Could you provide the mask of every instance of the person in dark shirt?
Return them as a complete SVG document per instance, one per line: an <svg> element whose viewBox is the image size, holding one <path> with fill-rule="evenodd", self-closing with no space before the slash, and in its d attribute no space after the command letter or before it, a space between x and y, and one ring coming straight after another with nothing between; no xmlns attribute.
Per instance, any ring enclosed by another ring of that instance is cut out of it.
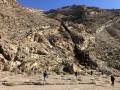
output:
<svg viewBox="0 0 120 90"><path fill-rule="evenodd" d="M78 72L76 70L75 75L76 79L78 76Z"/></svg>
<svg viewBox="0 0 120 90"><path fill-rule="evenodd" d="M93 71L90 72L91 76L93 75Z"/></svg>
<svg viewBox="0 0 120 90"><path fill-rule="evenodd" d="M111 84L113 87L115 79L115 78L112 74L111 76Z"/></svg>
<svg viewBox="0 0 120 90"><path fill-rule="evenodd" d="M48 79L48 75L47 71L44 71L43 74L44 80L45 82L47 77Z"/></svg>

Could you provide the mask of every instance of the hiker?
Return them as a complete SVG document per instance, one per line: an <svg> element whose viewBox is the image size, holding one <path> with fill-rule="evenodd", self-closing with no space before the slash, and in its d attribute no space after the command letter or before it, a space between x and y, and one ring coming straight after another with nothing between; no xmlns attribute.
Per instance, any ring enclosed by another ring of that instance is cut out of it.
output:
<svg viewBox="0 0 120 90"><path fill-rule="evenodd" d="M101 72L103 76L104 74L103 70L102 72Z"/></svg>
<svg viewBox="0 0 120 90"><path fill-rule="evenodd" d="M75 77L77 78L78 74L77 70L75 73Z"/></svg>
<svg viewBox="0 0 120 90"><path fill-rule="evenodd" d="M93 71L90 72L91 76L93 75Z"/></svg>
<svg viewBox="0 0 120 90"><path fill-rule="evenodd" d="M48 75L47 71L44 71L43 76L44 78L44 80L45 82L47 77L48 79Z"/></svg>
<svg viewBox="0 0 120 90"><path fill-rule="evenodd" d="M115 78L112 74L111 76L111 84L113 87L115 79Z"/></svg>

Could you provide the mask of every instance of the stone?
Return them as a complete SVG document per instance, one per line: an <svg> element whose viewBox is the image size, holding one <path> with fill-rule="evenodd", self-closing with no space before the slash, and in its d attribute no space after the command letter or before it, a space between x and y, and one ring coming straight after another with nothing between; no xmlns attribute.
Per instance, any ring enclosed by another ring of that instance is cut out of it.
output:
<svg viewBox="0 0 120 90"><path fill-rule="evenodd" d="M0 67L3 72L4 69L10 71L15 68L27 73L30 72L33 67L37 68L39 73L44 70L48 70L52 72L55 71L59 71L61 74L62 70L64 71L68 71L68 73L74 73L76 70L84 74L84 71L90 69L95 69L97 72L97 68L101 70L101 62L106 64L106 66L110 72L115 73L119 70L120 64L119 66L120 54L120 33L119 28L120 21L119 17L120 11L118 10L105 10L93 7L75 5L48 11L49 12L45 12L41 10L27 8L23 7L16 2L16 0L0 0L0 7ZM85 70L81 70L81 68L85 68Z"/></svg>

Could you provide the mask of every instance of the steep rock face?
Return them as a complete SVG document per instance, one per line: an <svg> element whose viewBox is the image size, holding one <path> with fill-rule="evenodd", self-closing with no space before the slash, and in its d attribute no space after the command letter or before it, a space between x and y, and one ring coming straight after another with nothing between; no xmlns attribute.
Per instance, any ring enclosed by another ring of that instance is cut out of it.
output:
<svg viewBox="0 0 120 90"><path fill-rule="evenodd" d="M47 12L46 14L39 10L25 8L19 5L13 0L2 0L0 3L0 40L0 70L8 70L13 71L17 70L25 72L38 71L42 71L46 69L52 71L59 73L65 71L72 73L76 70L82 71L81 69L89 68L102 70L108 68L112 65L113 69L109 72L117 71L114 69L118 69L119 63L116 63L116 61L119 62L119 47L120 49L119 40L119 32L118 27L114 30L118 33L114 33L111 27L115 27L115 25L120 23L114 18L119 16L119 11L101 10L97 8L81 6L65 7L61 9ZM116 64L111 65L110 61ZM111 59L115 59L114 61ZM108 58L113 57L110 59ZM104 64L102 63L107 62ZM117 64L117 68L116 67Z"/></svg>
<svg viewBox="0 0 120 90"><path fill-rule="evenodd" d="M94 7L80 6L72 5L74 6L68 6L55 10L51 10L45 13L49 15L49 17L54 18L63 22L66 23L66 24L70 31L71 29L73 34L74 33L79 30L80 30L79 27L80 25L84 26L84 29L81 29L86 33L78 32L76 33L81 35L80 36L82 35L83 40L81 41L84 41L79 43L75 42L73 43L77 45L77 49L75 48L74 47L75 52L73 53L78 54L74 56L80 61L79 63L86 66L92 65L92 67L96 68L97 66L99 70L103 72L108 74L115 73L119 74L120 64L119 62L120 58L120 37L119 23L120 21L120 11L118 10L105 10ZM72 38L76 41L77 37L74 38L76 39Z"/></svg>
<svg viewBox="0 0 120 90"><path fill-rule="evenodd" d="M1 68L1 70L8 70L13 71L14 69L18 69L25 72L30 72L35 69L39 71L43 71L43 69L47 69L51 71L54 71L54 69L59 68L63 69L66 64L72 65L72 63L75 63L73 48L74 44L71 39L70 35L64 33L68 33L61 24L62 23L58 21L53 19L48 18L43 12L37 10L25 8L18 5L10 0L5 0L2 2L2 6L0 6L1 11L0 12L0 53L2 57L0 58L2 64L5 60L4 69L2 65ZM8 5L7 7L5 6Z"/></svg>
<svg viewBox="0 0 120 90"><path fill-rule="evenodd" d="M120 62L119 64L120 60L120 39L119 35L120 37L120 33L119 26L120 18L117 18L117 22L116 22L112 20L110 24L111 24L110 26L108 25L109 26L105 28L98 33L96 35L96 48L97 58L98 58L103 61L104 61L104 64L102 66L106 65L106 66L110 68L112 67L115 69L116 69L120 70ZM111 71L112 71L111 69L108 70ZM113 70L113 72L114 71L116 70Z"/></svg>

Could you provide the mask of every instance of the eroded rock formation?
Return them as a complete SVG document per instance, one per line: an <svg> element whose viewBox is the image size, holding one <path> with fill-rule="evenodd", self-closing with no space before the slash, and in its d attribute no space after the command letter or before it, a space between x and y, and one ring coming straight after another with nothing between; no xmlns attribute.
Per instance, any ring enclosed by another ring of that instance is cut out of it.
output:
<svg viewBox="0 0 120 90"><path fill-rule="evenodd" d="M2 0L0 3L0 59L0 70L8 70L13 71L15 68L23 72L30 72L36 70L40 72L46 69L50 71L61 72L68 70L71 74L76 70L80 70L85 68L90 69L103 70L111 73L119 70L120 50L120 43L119 38L120 34L118 25L120 21L115 21L119 19L119 11L107 10L102 10L94 7L78 6L65 7L61 9L57 10L53 10L46 13L39 10L25 8L19 5L13 0Z"/></svg>

